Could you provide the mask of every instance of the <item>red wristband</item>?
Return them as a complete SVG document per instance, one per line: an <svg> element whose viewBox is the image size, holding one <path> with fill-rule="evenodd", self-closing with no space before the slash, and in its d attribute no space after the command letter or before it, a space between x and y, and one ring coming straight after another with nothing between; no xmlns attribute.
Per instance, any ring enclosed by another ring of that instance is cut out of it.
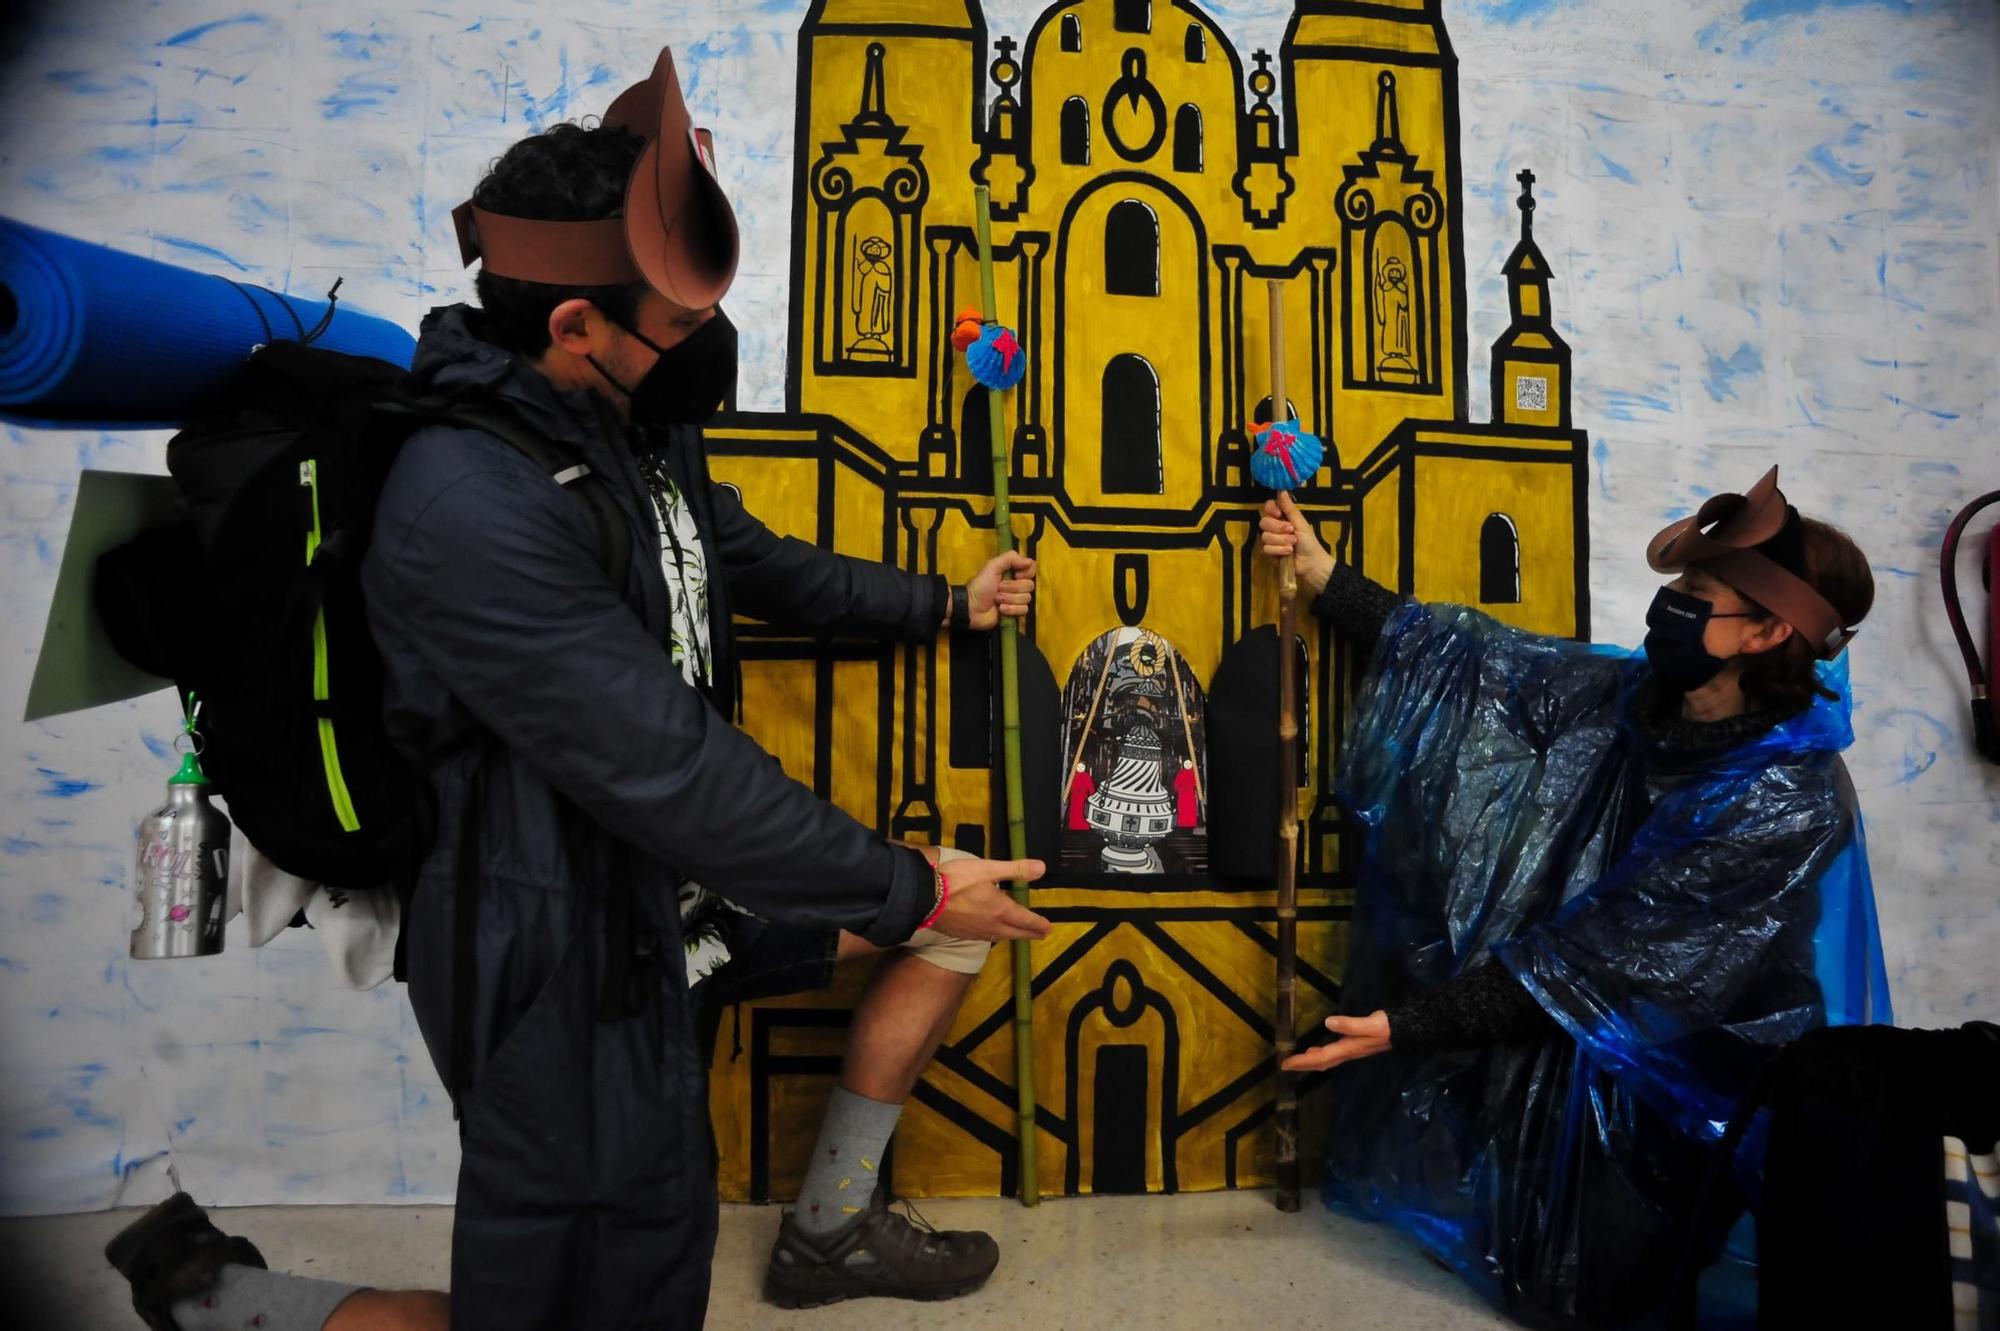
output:
<svg viewBox="0 0 2000 1331"><path fill-rule="evenodd" d="M949 880L939 865L932 864L932 868L936 882L937 894L933 910L918 926L919 930L931 928L944 911L948 902L950 890Z"/></svg>

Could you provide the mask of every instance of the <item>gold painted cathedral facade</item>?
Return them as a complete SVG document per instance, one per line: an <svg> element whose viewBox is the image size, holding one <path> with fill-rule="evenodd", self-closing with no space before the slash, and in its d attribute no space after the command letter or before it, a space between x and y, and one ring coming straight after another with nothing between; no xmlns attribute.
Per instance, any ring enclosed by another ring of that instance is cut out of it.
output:
<svg viewBox="0 0 2000 1331"><path fill-rule="evenodd" d="M1057 928L1035 951L1041 1191L1070 1193L1245 1186L1269 1180L1275 921L1270 885L1229 842L1270 837L1229 822L1230 712L1246 677L1228 666L1276 616L1270 573L1253 558L1258 493L1248 481L1246 423L1269 418L1266 284L1284 283L1286 409L1328 444L1326 464L1296 497L1332 547L1383 584L1421 598L1478 605L1533 631L1588 636L1583 434L1572 427L1569 349L1552 326L1548 263L1532 240L1532 175L1521 173L1521 239L1506 264L1513 322L1492 350L1490 419L1471 421L1456 64L1435 0L1299 0L1278 53L1243 61L1220 27L1188 0L1077 0L1049 5L1023 39L990 37L977 0L816 0L800 29L787 410L726 415L708 434L716 470L772 528L851 554L964 579L991 553L991 463L985 396L948 345L956 311L978 303L973 187L991 189L1000 319L1018 331L1030 365L1006 403L1017 537L1043 578L1023 653L1048 676L1032 814L1062 846L1033 900ZM800 638L745 624L745 723L794 776L891 836L982 851L997 845L987 643L967 636L918 647ZM711 1089L726 1197L790 1197L832 1079L859 976L829 991L726 1013ZM909 1195L994 1194L1015 1189L1009 968L996 956L912 1101L890 1160L895 1188ZM1349 899L1333 773L1345 702L1360 664L1307 617L1301 1022L1333 1010ZM1087 843L1116 801L1173 811L1171 837L1125 845L1137 873ZM1113 672L1135 697L1119 737L1095 738L1093 728Z"/></svg>

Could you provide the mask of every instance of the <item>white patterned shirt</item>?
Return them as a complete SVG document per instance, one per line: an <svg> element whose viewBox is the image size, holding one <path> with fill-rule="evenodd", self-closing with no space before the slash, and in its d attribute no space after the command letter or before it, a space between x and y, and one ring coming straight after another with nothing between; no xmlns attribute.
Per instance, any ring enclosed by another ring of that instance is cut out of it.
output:
<svg viewBox="0 0 2000 1331"><path fill-rule="evenodd" d="M713 681L714 669L709 622L708 570L705 550L688 503L657 451L643 457L642 469L655 512L660 558L670 604L671 654L689 685L702 690ZM724 911L740 909L694 882L685 880L678 888L678 900L686 957L686 979L690 988L719 970L730 958L724 927Z"/></svg>

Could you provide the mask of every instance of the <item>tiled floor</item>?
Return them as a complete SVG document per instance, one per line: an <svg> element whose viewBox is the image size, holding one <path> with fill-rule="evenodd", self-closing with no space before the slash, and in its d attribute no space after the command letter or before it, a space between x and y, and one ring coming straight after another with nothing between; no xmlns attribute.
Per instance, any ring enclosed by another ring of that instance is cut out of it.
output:
<svg viewBox="0 0 2000 1331"><path fill-rule="evenodd" d="M1387 1231L1334 1217L1312 1203L1296 1216L1276 1213L1266 1192L1052 1200L1031 1211L1000 1199L924 1203L922 1212L940 1228L986 1228L1002 1242L1002 1266L982 1292L948 1305L926 1305L866 1300L798 1313L779 1310L761 1298L762 1268L780 1215L775 1208L725 1206L707 1324L718 1331L832 1331L937 1326L1075 1331L1103 1328L1214 1328L1453 1331L1509 1325L1456 1281ZM441 1287L447 1273L450 1211L432 1207L273 1207L218 1212L219 1224L256 1242L273 1267L387 1287ZM113 1213L0 1221L0 1267L5 1270L7 1324L40 1331L115 1331L139 1327L121 1282L101 1259L102 1244L134 1213Z"/></svg>

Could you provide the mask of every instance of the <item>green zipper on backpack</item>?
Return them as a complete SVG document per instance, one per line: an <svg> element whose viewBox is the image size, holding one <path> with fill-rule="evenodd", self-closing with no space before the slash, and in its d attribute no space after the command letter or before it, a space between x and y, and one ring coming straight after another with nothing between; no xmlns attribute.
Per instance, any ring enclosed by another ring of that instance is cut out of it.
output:
<svg viewBox="0 0 2000 1331"><path fill-rule="evenodd" d="M328 791L337 820L344 831L356 832L360 825L341 768L332 718L320 717L317 723L322 760ZM329 696L329 668L324 609L316 614L313 630L313 696L316 702L326 702ZM308 566L313 562L322 538L315 458L300 463L300 484L309 490L311 509L311 525L307 535L305 557Z"/></svg>

